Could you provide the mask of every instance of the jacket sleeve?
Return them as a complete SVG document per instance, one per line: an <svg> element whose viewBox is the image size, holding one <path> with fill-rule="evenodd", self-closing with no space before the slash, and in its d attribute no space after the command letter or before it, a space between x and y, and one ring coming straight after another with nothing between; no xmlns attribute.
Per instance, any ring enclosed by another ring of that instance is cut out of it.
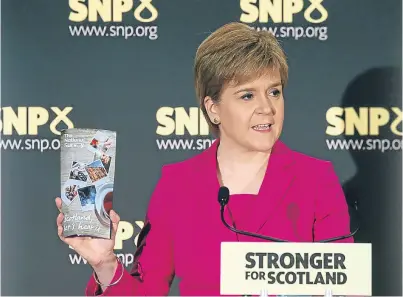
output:
<svg viewBox="0 0 403 297"><path fill-rule="evenodd" d="M314 241L319 241L350 234L350 218L346 199L342 187L331 163L327 161L318 174L318 178L315 201L315 218L313 231ZM335 241L336 242L354 242L353 237Z"/></svg>
<svg viewBox="0 0 403 297"><path fill-rule="evenodd" d="M174 276L173 241L171 221L169 219L172 215L170 211L173 196L169 194L172 188L170 182L173 178L167 174L167 166L162 167L162 174L151 197L146 216L144 225L138 239L137 248L134 257L134 265L130 272L126 270L119 264L111 283L117 280L123 274L122 278L117 284L107 288L98 295L99 287L92 276L87 284L86 291L86 296L96 296L94 295L106 296L167 296Z"/></svg>

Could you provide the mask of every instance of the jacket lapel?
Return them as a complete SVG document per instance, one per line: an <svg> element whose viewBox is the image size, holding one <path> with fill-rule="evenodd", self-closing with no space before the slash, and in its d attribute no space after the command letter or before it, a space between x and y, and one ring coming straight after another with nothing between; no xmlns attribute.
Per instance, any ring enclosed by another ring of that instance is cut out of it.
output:
<svg viewBox="0 0 403 297"><path fill-rule="evenodd" d="M283 143L278 140L273 148L262 184L257 198L250 214L251 232L259 232L261 229L276 211L279 206L282 202L288 190L292 184L294 176L292 168L294 161L292 151Z"/></svg>

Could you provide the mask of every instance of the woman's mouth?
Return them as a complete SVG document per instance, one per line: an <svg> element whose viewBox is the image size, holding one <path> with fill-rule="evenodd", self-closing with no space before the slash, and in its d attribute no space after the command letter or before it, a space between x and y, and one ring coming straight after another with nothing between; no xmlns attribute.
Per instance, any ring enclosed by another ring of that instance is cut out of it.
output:
<svg viewBox="0 0 403 297"><path fill-rule="evenodd" d="M267 132L271 131L272 124L261 124L253 126L252 125L252 129L256 131L263 132Z"/></svg>

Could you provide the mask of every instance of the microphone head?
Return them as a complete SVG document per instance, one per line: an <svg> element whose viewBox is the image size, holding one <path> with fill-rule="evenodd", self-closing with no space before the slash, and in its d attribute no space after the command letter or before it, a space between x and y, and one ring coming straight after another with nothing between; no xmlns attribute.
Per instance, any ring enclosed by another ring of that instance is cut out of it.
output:
<svg viewBox="0 0 403 297"><path fill-rule="evenodd" d="M219 202L221 206L223 206L227 205L229 201L230 193L228 188L224 186L221 186L218 193L218 202Z"/></svg>

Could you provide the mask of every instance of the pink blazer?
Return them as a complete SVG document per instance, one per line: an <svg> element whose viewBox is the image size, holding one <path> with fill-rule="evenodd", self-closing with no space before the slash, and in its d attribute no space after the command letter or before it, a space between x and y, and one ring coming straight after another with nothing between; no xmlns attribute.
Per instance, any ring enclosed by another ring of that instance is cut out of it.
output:
<svg viewBox="0 0 403 297"><path fill-rule="evenodd" d="M220 243L224 241L259 241L259 239L236 235L222 224L220 217L220 207L216 196L220 187L216 173L216 154L218 140L209 149L185 161L163 166L162 173L151 198L135 258L135 264L131 272L123 270L123 277L117 285L107 288L102 295L109 296L145 296L168 295L171 283L175 275L179 280L180 295L206 296L220 295ZM224 213L228 221L239 229L297 242L310 242L350 234L348 209L341 185L330 162L313 158L291 150L279 140L274 147L265 176L258 195L232 195ZM91 275L86 290L86 296L96 295L97 285ZM120 265L115 274L113 282L121 275L122 270ZM352 242L352 238L342 241Z"/></svg>

